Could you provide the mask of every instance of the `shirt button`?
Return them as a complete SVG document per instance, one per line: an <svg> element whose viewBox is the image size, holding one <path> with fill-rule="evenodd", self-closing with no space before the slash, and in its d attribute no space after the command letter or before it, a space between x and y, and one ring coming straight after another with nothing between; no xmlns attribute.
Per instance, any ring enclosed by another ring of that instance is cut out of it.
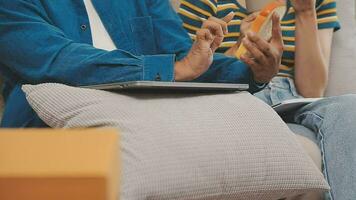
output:
<svg viewBox="0 0 356 200"><path fill-rule="evenodd" d="M155 78L155 81L161 81L161 77L159 73L158 72Z"/></svg>
<svg viewBox="0 0 356 200"><path fill-rule="evenodd" d="M87 25L83 24L80 26L83 31L85 31L87 29Z"/></svg>

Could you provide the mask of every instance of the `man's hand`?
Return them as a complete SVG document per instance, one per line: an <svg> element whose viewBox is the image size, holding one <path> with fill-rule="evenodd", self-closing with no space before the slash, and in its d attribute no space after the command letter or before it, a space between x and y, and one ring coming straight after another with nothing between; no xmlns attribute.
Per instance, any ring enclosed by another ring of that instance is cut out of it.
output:
<svg viewBox="0 0 356 200"><path fill-rule="evenodd" d="M267 83L278 73L281 62L283 51L283 45L282 34L280 24L280 19L278 15L274 14L272 18L273 24L272 33L272 37L269 43L257 35L251 32L247 34L248 37L243 38L243 43L248 51L250 55L242 55L241 60L245 62L251 69L254 75L255 81L261 83Z"/></svg>
<svg viewBox="0 0 356 200"><path fill-rule="evenodd" d="M208 20L204 21L202 28L196 32L196 40L187 56L180 61L175 63L175 81L185 81L194 80L208 70L213 61L213 55L216 50L220 46L224 39L224 35L228 33L228 29L227 25L233 18L235 14L234 13L230 13L222 19L211 17Z"/></svg>
<svg viewBox="0 0 356 200"><path fill-rule="evenodd" d="M239 47L240 47L242 40L245 36L247 32L250 28L252 23L256 18L258 14L257 12L251 14L242 20L240 28L240 35L238 41L229 49L224 53L226 56L235 57L235 54Z"/></svg>

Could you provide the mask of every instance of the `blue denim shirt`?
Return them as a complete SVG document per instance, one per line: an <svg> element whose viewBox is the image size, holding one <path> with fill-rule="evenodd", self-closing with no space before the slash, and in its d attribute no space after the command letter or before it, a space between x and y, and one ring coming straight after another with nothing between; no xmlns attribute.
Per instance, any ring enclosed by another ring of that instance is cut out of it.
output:
<svg viewBox="0 0 356 200"><path fill-rule="evenodd" d="M191 46L191 41L180 20L170 5L170 0L92 0L95 7L118 50L108 51L93 48L89 21L83 0L0 0L0 70L5 79L4 97L7 101L2 126L13 127L36 126L31 120L38 118L30 108L20 88L22 84L37 84L47 82L57 82L75 86L137 80L151 80L174 81L174 62L186 56ZM246 65L235 59L216 54L212 65L209 70L195 81L204 82L244 83L250 84L250 91L254 92L261 88L253 81L251 72Z"/></svg>

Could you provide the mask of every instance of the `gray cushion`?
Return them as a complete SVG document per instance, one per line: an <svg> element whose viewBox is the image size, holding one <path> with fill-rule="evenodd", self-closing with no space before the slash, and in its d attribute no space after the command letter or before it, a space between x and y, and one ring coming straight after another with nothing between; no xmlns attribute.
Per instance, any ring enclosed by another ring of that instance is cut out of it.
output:
<svg viewBox="0 0 356 200"><path fill-rule="evenodd" d="M307 138L316 144L318 144L317 138L315 132L314 132L307 128L301 125L295 124L287 124L290 129L292 132L305 137Z"/></svg>
<svg viewBox="0 0 356 200"><path fill-rule="evenodd" d="M121 200L163 199L193 199L197 200L222 199L229 200L250 199L277 199L294 196L312 191L325 191L328 187L321 173L306 154L286 125L272 109L261 101L247 93L233 94L207 94L203 95L193 94L160 94L126 93L119 94L102 91L75 88L58 84L44 84L35 86L28 85L23 87L29 102L42 119L51 126L57 128L68 128L113 126L119 128L122 134L121 149L123 167L121 193Z"/></svg>
<svg viewBox="0 0 356 200"><path fill-rule="evenodd" d="M356 31L355 8L355 0L339 0L338 3L338 13L341 23L342 29L335 33L333 44L333 48L331 61L330 68L330 77L329 86L327 92L328 96L334 95L338 95L350 93L356 93L356 51Z"/></svg>

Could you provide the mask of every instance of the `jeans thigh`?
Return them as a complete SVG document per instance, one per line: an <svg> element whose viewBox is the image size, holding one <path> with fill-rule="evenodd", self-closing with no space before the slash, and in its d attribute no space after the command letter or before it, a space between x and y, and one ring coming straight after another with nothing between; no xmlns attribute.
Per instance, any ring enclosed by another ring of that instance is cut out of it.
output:
<svg viewBox="0 0 356 200"><path fill-rule="evenodd" d="M331 187L331 191L326 199L338 200L339 199L352 200L356 199L356 147L356 107L354 106L356 103L356 95L343 95L345 96L331 97L309 104L300 109L296 114L294 119L295 123L300 124L307 127L317 134L317 138L321 149L324 167L323 168L323 172Z"/></svg>

